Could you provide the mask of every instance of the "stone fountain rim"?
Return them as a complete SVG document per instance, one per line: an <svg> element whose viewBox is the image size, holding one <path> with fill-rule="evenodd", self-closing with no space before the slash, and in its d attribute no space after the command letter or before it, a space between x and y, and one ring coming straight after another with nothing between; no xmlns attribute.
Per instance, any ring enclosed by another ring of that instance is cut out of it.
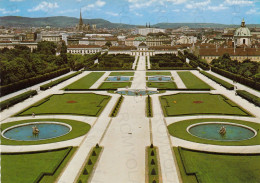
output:
<svg viewBox="0 0 260 183"><path fill-rule="evenodd" d="M234 123L230 122L220 122L217 121L213 122L201 122L189 125L186 129L187 132L191 135L195 137L208 140L217 141L224 141L222 140L218 140L205 138L199 137L191 133L190 132L189 130L193 127L201 125L210 124L225 124L235 126L243 127L254 132L254 136L250 137L251 138L243 139L244 140L248 140L253 138L257 135L257 131L251 127L241 124ZM224 140L227 141L243 141L241 140Z"/></svg>

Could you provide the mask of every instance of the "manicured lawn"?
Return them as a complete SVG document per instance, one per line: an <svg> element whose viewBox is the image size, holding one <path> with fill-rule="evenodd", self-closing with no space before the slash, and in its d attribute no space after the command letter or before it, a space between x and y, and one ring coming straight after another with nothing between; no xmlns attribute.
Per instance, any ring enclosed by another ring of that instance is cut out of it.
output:
<svg viewBox="0 0 260 183"><path fill-rule="evenodd" d="M187 71L183 72L177 72L180 77L185 85L187 89L215 89L213 88L206 83L190 72L189 71L185 72Z"/></svg>
<svg viewBox="0 0 260 183"><path fill-rule="evenodd" d="M32 145L41 144L52 143L56 142L63 141L79 137L86 134L90 129L91 127L90 125L84 122L76 121L77 120L59 119L32 119L30 120L25 120L13 122L5 123L1 124L1 131L9 127L20 124L32 122L51 121L56 122L60 122L68 124L72 127L72 129L68 134L58 137L50 139L35 141L19 141L11 140L4 138L1 135L1 144L4 145Z"/></svg>
<svg viewBox="0 0 260 183"><path fill-rule="evenodd" d="M146 76L155 76L159 75L164 76L171 76L171 72L146 72Z"/></svg>
<svg viewBox="0 0 260 183"><path fill-rule="evenodd" d="M110 89L125 88L126 86L130 87L132 83L130 82L103 82L99 87L99 89Z"/></svg>
<svg viewBox="0 0 260 183"><path fill-rule="evenodd" d="M170 134L171 135L175 137L183 139L189 141L206 144L220 145L231 146L237 146L256 145L260 145L260 135L259 133L254 137L250 139L246 140L238 141L219 141L203 139L198 137L194 136L187 132L187 129L190 125L203 122L227 122L245 125L252 128L256 130L260 129L260 124L246 121L229 119L209 118L207 119L195 119L180 121L173 123L168 126L168 130Z"/></svg>
<svg viewBox="0 0 260 183"><path fill-rule="evenodd" d="M67 93L65 94L57 95L53 95L42 100L34 104L30 107L18 115L22 116L26 115L30 115L34 112L36 115L57 114L71 114L78 115L97 116L101 113L104 108L109 101L111 97L109 96L101 95L90 93L77 93L73 94L71 93Z"/></svg>
<svg viewBox="0 0 260 183"><path fill-rule="evenodd" d="M91 73L78 80L64 88L65 89L69 89L67 90L72 89L74 90L79 89L89 89L102 75L106 72L91 72Z"/></svg>
<svg viewBox="0 0 260 183"><path fill-rule="evenodd" d="M111 72L109 76L134 76L135 73L133 72Z"/></svg>
<svg viewBox="0 0 260 183"><path fill-rule="evenodd" d="M199 114L204 115L214 114L221 115L234 115L247 116L249 115L244 109L240 108L237 104L221 95L216 94L202 93L182 93L180 94L176 94L172 95L162 96L160 98L161 105L165 116L170 116L191 115L195 115Z"/></svg>
<svg viewBox="0 0 260 183"><path fill-rule="evenodd" d="M47 152L38 152L30 154L16 153L18 154L1 154L1 182L12 183L31 183L35 181L41 173L54 173L56 167L61 163L68 153L73 153L74 151L70 151L70 147L65 149L58 150ZM57 173L61 173L60 172L64 166L64 164L59 171L59 168ZM47 183L49 182L52 183L49 181L43 181ZM57 179L57 177L59 175L55 175Z"/></svg>
<svg viewBox="0 0 260 183"><path fill-rule="evenodd" d="M147 82L146 85L147 83L147 87L155 88L168 89L177 89L177 87L175 83L176 82Z"/></svg>
<svg viewBox="0 0 260 183"><path fill-rule="evenodd" d="M148 169L148 173L147 171L148 175L149 183L153 183L154 179L157 182L159 182L159 166L157 156L157 148L153 147L154 148L148 147L147 148L147 154L148 158L147 156L148 161L147 163Z"/></svg>
<svg viewBox="0 0 260 183"><path fill-rule="evenodd" d="M260 154L249 154L245 155L231 154L218 154L208 153L193 151L181 148L181 149L174 148L175 154L180 154L182 158L182 162L179 155L179 162L178 160L179 167L185 167L186 173L185 173L183 168L180 168L182 177L184 183L196 183L195 179L191 180L191 177L187 177L186 172L187 173L196 173L200 181L200 182L211 183L247 183L245 182L252 183L258 183L260 179Z"/></svg>
<svg viewBox="0 0 260 183"><path fill-rule="evenodd" d="M81 179L82 183L87 182L88 182L89 177L90 177L92 172L99 157L102 149L102 147L94 147L90 153L88 160L87 160L85 165L78 179L78 183Z"/></svg>

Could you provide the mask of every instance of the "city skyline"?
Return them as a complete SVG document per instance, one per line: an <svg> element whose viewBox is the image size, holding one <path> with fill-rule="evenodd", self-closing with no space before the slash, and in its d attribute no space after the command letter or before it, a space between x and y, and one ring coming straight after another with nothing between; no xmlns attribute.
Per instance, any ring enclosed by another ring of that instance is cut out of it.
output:
<svg viewBox="0 0 260 183"><path fill-rule="evenodd" d="M0 16L13 16L36 17L66 16L79 18L79 13L81 8L83 18L86 19L101 18L111 22L120 23L140 25L145 25L147 21L152 24L161 23L210 23L233 24L239 24L244 17L247 24L259 24L260 22L259 18L260 12L260 1L254 0L224 0L220 1L214 0L202 0L198 1L178 0L164 0L160 1L150 0L94 0L82 1L84 0L75 0L77 1L67 0L63 1L59 0L52 1L40 0L31 1L27 0L1 0L0 12Z"/></svg>

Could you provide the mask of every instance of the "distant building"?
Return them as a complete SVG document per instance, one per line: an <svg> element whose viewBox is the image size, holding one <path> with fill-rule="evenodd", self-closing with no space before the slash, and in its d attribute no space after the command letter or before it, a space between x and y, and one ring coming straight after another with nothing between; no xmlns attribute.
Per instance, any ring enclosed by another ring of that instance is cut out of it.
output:
<svg viewBox="0 0 260 183"><path fill-rule="evenodd" d="M31 50L32 51L34 50L32 49L37 49L37 45L39 45L35 42L25 41L18 41L20 42L16 41L12 42L13 41L0 41L0 49L7 48L9 49L13 49L16 45L25 46L29 47Z"/></svg>
<svg viewBox="0 0 260 183"><path fill-rule="evenodd" d="M237 28L234 34L235 46L243 46L241 45L251 46L251 40L252 36L250 30L246 27L244 19L243 19L241 23L241 27Z"/></svg>
<svg viewBox="0 0 260 183"><path fill-rule="evenodd" d="M56 34L42 34L41 37L41 41L48 41L57 43L61 41L62 39L62 35Z"/></svg>
<svg viewBox="0 0 260 183"><path fill-rule="evenodd" d="M80 16L79 23L76 27L76 30L82 32L88 32L91 28L91 26L88 24L84 24L83 21L81 11L80 9ZM96 24L93 24L92 27L92 30L96 30Z"/></svg>
<svg viewBox="0 0 260 183"><path fill-rule="evenodd" d="M70 45L68 46L67 47L67 53L76 54L83 54L81 55L88 54L94 54L102 51L102 47L97 45Z"/></svg>
<svg viewBox="0 0 260 183"><path fill-rule="evenodd" d="M148 27L146 24L146 27L142 28L137 28L137 34L139 34L143 36L145 36L150 33L159 33L160 32L165 33L165 29L157 28L151 28L150 25L150 23Z"/></svg>

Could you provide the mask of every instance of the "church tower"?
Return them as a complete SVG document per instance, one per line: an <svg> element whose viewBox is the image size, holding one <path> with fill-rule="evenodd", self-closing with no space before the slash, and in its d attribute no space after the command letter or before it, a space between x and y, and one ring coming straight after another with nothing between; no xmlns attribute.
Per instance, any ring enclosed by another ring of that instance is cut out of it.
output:
<svg viewBox="0 0 260 183"><path fill-rule="evenodd" d="M81 12L81 8L80 11L80 17L79 21L78 30L81 31L83 30L83 21Z"/></svg>

